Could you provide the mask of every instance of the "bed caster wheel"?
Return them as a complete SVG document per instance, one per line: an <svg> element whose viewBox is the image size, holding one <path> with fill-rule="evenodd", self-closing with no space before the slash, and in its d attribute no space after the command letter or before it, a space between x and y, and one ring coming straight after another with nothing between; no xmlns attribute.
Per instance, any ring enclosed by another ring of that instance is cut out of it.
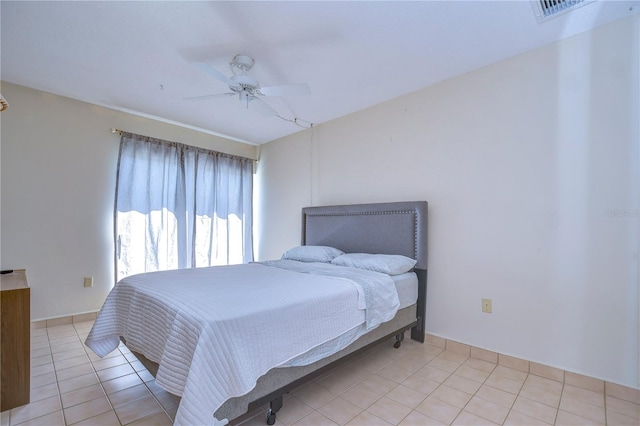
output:
<svg viewBox="0 0 640 426"><path fill-rule="evenodd" d="M266 420L267 425L274 425L276 420L276 414L271 410L267 411Z"/></svg>
<svg viewBox="0 0 640 426"><path fill-rule="evenodd" d="M393 346L397 349L398 348L402 345L401 344L404 339L404 332L396 335L396 340Z"/></svg>

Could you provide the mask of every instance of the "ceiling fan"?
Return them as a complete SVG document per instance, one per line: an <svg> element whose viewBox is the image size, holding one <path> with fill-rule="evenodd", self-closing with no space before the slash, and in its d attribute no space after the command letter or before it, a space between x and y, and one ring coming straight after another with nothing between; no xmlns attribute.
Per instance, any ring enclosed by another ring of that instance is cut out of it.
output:
<svg viewBox="0 0 640 426"><path fill-rule="evenodd" d="M273 108L266 103L262 101L261 97L276 96L301 96L310 94L310 90L307 84L303 83L274 86L261 87L258 81L246 73L253 67L255 63L254 59L249 56L241 54L237 54L229 65L231 69L232 75L228 77L207 63L194 63L199 68L223 82L229 87L230 92L208 95L185 98L185 100L203 100L217 97L234 96L238 96L239 100L248 107L250 102L255 104L258 110L264 115L269 116L278 114Z"/></svg>

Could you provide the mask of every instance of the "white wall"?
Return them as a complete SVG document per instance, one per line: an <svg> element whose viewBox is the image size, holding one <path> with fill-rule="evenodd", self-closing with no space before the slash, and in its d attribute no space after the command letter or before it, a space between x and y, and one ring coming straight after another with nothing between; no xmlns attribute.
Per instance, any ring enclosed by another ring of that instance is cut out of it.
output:
<svg viewBox="0 0 640 426"><path fill-rule="evenodd" d="M119 135L110 133L110 129L114 128L253 158L257 156L256 147L183 128L3 82L1 91L11 106L1 114L1 236L0 261L2 269L26 268L31 291L31 318L35 320L71 315L99 310L114 282L113 259L113 214ZM84 276L94 276L94 288L83 288Z"/></svg>
<svg viewBox="0 0 640 426"><path fill-rule="evenodd" d="M429 276L426 322L427 332L461 342L629 386L639 388L638 246L639 170L639 18L635 16L442 83L263 146L257 175L261 190L258 253L259 259L276 258L300 240L300 208L309 205L416 200L429 200ZM493 298L493 315L480 312L482 297Z"/></svg>

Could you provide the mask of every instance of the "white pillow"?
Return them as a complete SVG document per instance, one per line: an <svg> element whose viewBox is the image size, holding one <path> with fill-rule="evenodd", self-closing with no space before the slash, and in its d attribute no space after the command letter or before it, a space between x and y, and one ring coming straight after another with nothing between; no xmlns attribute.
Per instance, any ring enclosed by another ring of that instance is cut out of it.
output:
<svg viewBox="0 0 640 426"><path fill-rule="evenodd" d="M332 261L336 257L345 253L333 247L323 246L311 246L301 246L295 247L287 251L282 255L282 259L294 260L304 262L322 262L327 263Z"/></svg>
<svg viewBox="0 0 640 426"><path fill-rule="evenodd" d="M398 275L409 271L414 267L417 262L416 260L400 255L373 254L359 253L344 254L333 259L331 263L336 265L356 268L374 271L384 273L390 275Z"/></svg>

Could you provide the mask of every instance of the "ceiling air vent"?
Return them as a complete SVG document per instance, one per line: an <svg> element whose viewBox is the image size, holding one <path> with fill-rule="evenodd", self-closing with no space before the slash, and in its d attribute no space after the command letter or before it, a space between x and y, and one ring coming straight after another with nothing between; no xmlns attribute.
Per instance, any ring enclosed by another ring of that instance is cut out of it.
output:
<svg viewBox="0 0 640 426"><path fill-rule="evenodd" d="M533 0L532 4L538 23L543 22L551 18L567 12L583 5L590 3L595 0Z"/></svg>

